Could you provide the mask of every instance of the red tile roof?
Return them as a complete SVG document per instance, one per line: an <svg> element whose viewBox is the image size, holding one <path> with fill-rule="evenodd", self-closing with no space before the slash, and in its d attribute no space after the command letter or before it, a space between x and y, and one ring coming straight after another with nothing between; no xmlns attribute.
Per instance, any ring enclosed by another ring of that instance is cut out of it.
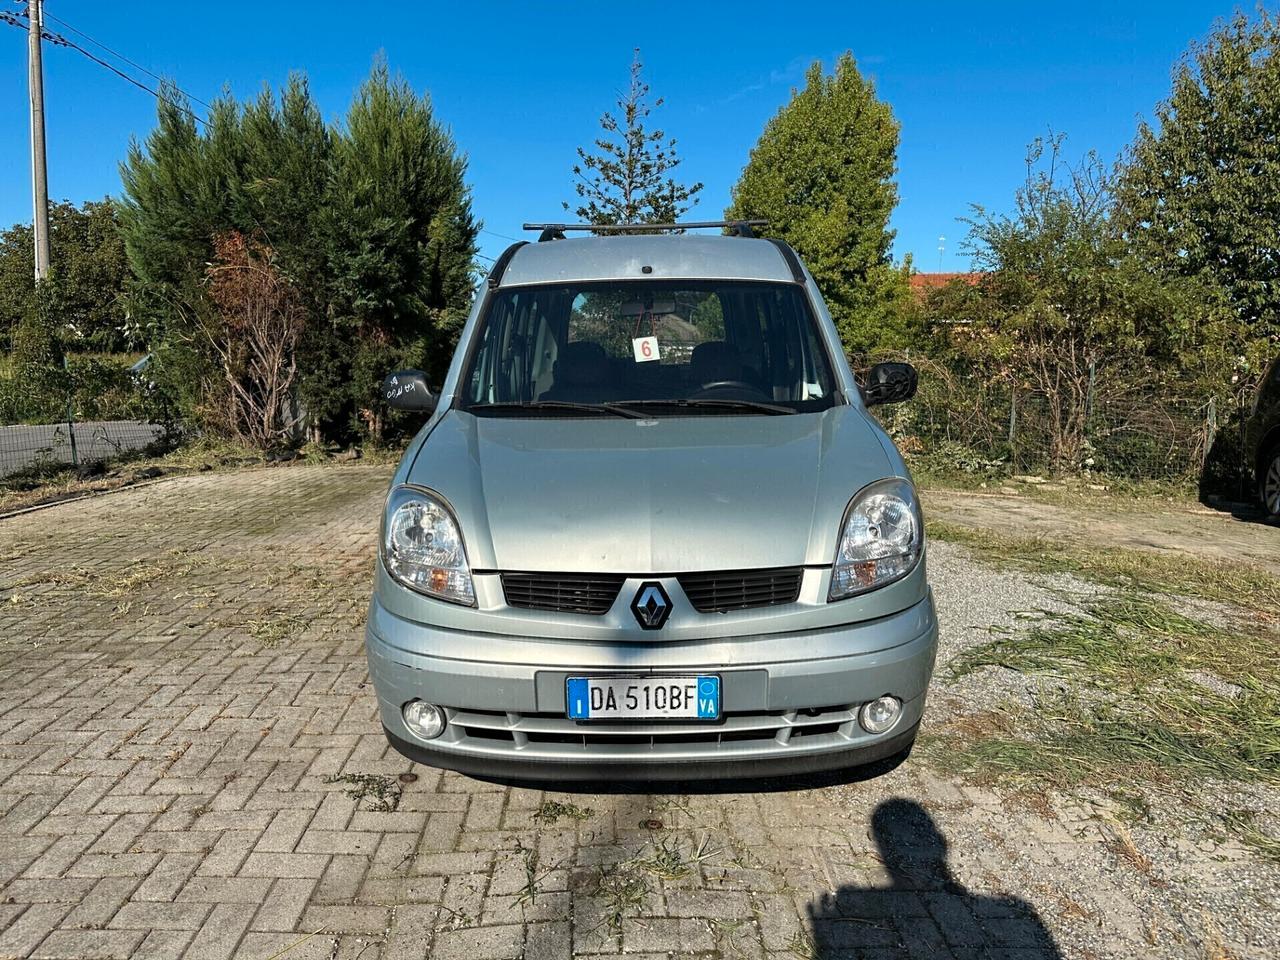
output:
<svg viewBox="0 0 1280 960"><path fill-rule="evenodd" d="M976 272L937 272L933 273L915 273L911 275L909 283L913 291L922 296L930 290L942 287L952 280L962 280L971 285L977 284L982 275Z"/></svg>

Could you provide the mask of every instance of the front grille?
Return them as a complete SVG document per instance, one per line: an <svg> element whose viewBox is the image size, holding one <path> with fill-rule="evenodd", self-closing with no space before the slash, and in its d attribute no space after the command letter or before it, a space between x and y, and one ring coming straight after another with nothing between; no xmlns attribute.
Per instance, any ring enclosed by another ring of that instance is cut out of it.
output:
<svg viewBox="0 0 1280 960"><path fill-rule="evenodd" d="M680 574L678 578L681 587L694 609L701 613L720 613L734 610L783 604L795 602L799 595L803 569L799 567L763 569Z"/></svg>
<svg viewBox="0 0 1280 960"><path fill-rule="evenodd" d="M520 573L504 572L501 577L505 598L509 606L535 610L600 615L606 613L613 604L625 579L621 575L546 573Z"/></svg>
<svg viewBox="0 0 1280 960"><path fill-rule="evenodd" d="M856 727L856 705L831 705L803 710L779 711L727 711L720 722L675 721L590 724L570 720L562 713L515 713L445 708L450 721L444 739L461 747L496 748L525 751L602 750L610 754L640 757L657 755L700 745L715 749L780 751L803 742L807 746L838 745L859 734Z"/></svg>

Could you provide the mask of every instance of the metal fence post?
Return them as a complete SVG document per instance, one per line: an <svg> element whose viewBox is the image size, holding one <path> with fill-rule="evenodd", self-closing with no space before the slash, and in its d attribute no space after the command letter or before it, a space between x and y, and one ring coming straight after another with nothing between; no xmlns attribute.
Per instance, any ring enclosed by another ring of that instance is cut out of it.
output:
<svg viewBox="0 0 1280 960"><path fill-rule="evenodd" d="M1090 428L1095 401L1096 363L1091 361L1089 365L1087 387L1085 401L1085 417L1084 424L1086 437L1089 436Z"/></svg>
<svg viewBox="0 0 1280 960"><path fill-rule="evenodd" d="M67 384L66 420L69 434L73 468L79 466L75 432L73 408L73 393L71 385L68 361L64 352L63 361L64 372L68 373Z"/></svg>
<svg viewBox="0 0 1280 960"><path fill-rule="evenodd" d="M1011 387L1009 415L1008 440L1012 468L1016 473L1018 460L1015 442L1016 438L1017 414L1016 398L1017 398L1016 386Z"/></svg>
<svg viewBox="0 0 1280 960"><path fill-rule="evenodd" d="M1206 409L1206 439L1204 460L1207 460L1209 451L1216 437L1217 428L1216 405L1216 398L1211 396L1208 401Z"/></svg>

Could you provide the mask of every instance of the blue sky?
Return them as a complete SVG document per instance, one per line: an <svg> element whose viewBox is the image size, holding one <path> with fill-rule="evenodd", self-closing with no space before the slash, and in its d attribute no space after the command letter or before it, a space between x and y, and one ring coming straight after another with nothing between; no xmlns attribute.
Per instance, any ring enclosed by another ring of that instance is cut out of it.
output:
<svg viewBox="0 0 1280 960"><path fill-rule="evenodd" d="M494 257L527 220L566 218L559 202L573 199L570 172L575 146L595 137L598 118L625 85L632 47L640 46L653 93L667 100L654 119L679 141L683 176L707 184L691 217L718 219L755 139L815 58L829 65L840 52L850 49L902 123L895 257L911 253L919 270L965 269L960 218L972 202L1003 210L1022 176L1025 145L1050 129L1068 134L1068 156L1094 149L1109 160L1130 140L1137 124L1168 91L1171 68L1186 46L1234 8L1228 3L1189 3L929 4L645 3L481 4L270 2L248 6L206 2L109 4L96 0L46 0L46 11L208 102L226 86L241 98L282 82L290 70L304 70L326 117L340 116L378 51L420 91L427 91L469 158L476 212L485 222L481 252ZM80 201L119 191L117 166L132 135L144 136L155 120L153 98L67 48L45 46L50 195ZM0 88L8 92L0 111L0 224L30 219L25 35L0 22ZM47 28L79 39L51 19Z"/></svg>

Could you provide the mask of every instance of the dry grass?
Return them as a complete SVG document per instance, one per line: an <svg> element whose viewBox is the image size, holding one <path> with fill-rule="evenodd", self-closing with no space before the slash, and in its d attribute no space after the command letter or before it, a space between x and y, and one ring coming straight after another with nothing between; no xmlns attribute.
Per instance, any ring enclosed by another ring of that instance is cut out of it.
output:
<svg viewBox="0 0 1280 960"><path fill-rule="evenodd" d="M1226 826L1229 832L1234 835L1247 847L1251 849L1262 858L1280 866L1280 837L1267 832L1258 824L1258 815L1252 811L1234 811L1226 817Z"/></svg>
<svg viewBox="0 0 1280 960"><path fill-rule="evenodd" d="M989 667L1057 678L1056 691L1043 694L1035 710L998 711L962 718L934 734L932 748L942 764L994 781L1115 784L1151 779L1168 782L1187 777L1280 782L1280 664L1274 654L1276 636L1266 629L1216 626L1178 613L1154 597L1126 592L1113 592L1078 600L1080 613L1038 611L1029 615L1026 630L999 632L992 641L964 652L951 667L954 678Z"/></svg>
<svg viewBox="0 0 1280 960"><path fill-rule="evenodd" d="M1068 574L1119 588L1196 598L1246 607L1256 612L1264 621L1280 625L1280 578L1254 566L1112 547L1105 548L1037 538L1012 537L951 523L934 521L927 524L930 537L968 547L985 562L1039 573Z"/></svg>

